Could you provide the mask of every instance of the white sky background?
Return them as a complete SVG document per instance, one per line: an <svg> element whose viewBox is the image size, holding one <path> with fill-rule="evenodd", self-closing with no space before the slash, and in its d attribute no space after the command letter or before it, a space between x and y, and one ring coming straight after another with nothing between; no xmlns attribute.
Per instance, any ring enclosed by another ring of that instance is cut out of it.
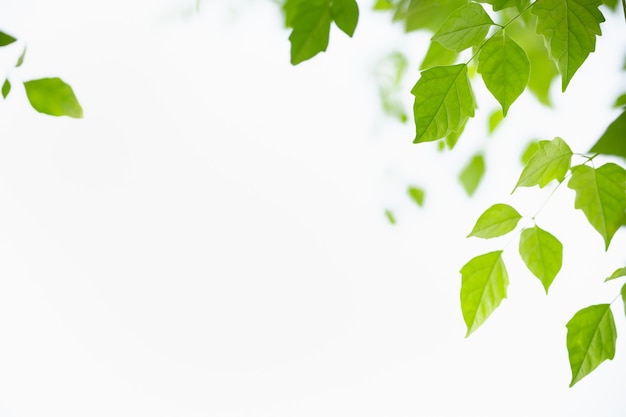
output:
<svg viewBox="0 0 626 417"><path fill-rule="evenodd" d="M619 337L616 358L570 389L564 325L578 308L613 300L623 282L602 283L604 277L623 264L624 233L617 234L607 255L600 237L573 207L573 194L563 186L537 218L538 224L563 240L566 264L546 297L538 280L523 268L514 241L504 250L510 276L509 299L467 340L459 305L460 267L474 255L503 247L508 242L464 239L479 214L494 202L508 202L532 216L551 190L522 189L509 196L521 169L517 157L529 138L562 136L577 151L584 153L617 114L605 111L626 84L616 77L625 46L619 17L610 16L596 52L574 78L566 96L554 95L560 112L550 112L525 94L511 109L506 123L486 146L489 174L475 198L467 199L455 179L463 164L484 142L486 114L496 107L493 99L479 93L479 118L471 122L455 153L438 154L431 145L411 145L413 125L402 126L382 115L371 73L375 61L392 49L423 51L427 39L420 34L405 35L383 15L372 15L365 1L354 40L333 30L329 51L295 68L289 64L289 45L276 6L264 1L203 2L197 14L192 1L109 1L105 6L70 0L51 2L30 0L0 5L1 28L24 42L0 52L3 69L8 70L27 43L25 66L9 74L15 88L0 110L0 417L321 416L623 416L626 411L626 353L623 341L626 325L620 300L614 304ZM86 112L83 120L46 117L30 109L18 81L58 75L72 85ZM421 209L409 202L404 190L410 182L427 189L427 206ZM388 224L382 212L390 207L399 219L396 227ZM416 58L406 90L417 80Z"/></svg>

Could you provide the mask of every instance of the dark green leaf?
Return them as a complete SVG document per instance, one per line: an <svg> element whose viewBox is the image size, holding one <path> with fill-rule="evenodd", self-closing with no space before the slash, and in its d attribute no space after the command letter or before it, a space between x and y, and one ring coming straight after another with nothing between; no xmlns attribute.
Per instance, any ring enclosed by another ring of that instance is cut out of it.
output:
<svg viewBox="0 0 626 417"><path fill-rule="evenodd" d="M423 206L424 202L425 193L423 189L413 186L409 186L407 191L410 198L419 206Z"/></svg>
<svg viewBox="0 0 626 417"><path fill-rule="evenodd" d="M514 230L522 216L512 207L506 204L494 204L481 214L474 226L471 232L467 237L478 237L487 239L504 235Z"/></svg>
<svg viewBox="0 0 626 417"><path fill-rule="evenodd" d="M604 133L588 152L619 156L626 159L626 110L624 110L608 127Z"/></svg>
<svg viewBox="0 0 626 417"><path fill-rule="evenodd" d="M11 84L9 80L7 79L5 79L5 80L2 87L2 94L3 98L6 98L10 92L11 88Z"/></svg>
<svg viewBox="0 0 626 417"><path fill-rule="evenodd" d="M453 11L447 18L435 34L432 39L440 43L445 47L455 51L460 52L473 46L478 46L485 38L490 28L494 23L482 6L476 3L470 3Z"/></svg>
<svg viewBox="0 0 626 417"><path fill-rule="evenodd" d="M617 164L608 163L596 169L582 164L571 168L572 176L567 186L576 191L575 208L583 211L590 224L601 234L605 242L605 249L608 249L612 237L622 224L626 207L626 170Z"/></svg>
<svg viewBox="0 0 626 417"><path fill-rule="evenodd" d="M537 226L530 228L524 229L520 237L519 246L519 252L521 257L528 268L541 282L547 294L551 284L560 270L562 265L563 246L559 240L551 234Z"/></svg>
<svg viewBox="0 0 626 417"><path fill-rule="evenodd" d="M473 258L461 268L462 279L461 294L461 306L463 315L467 328L466 338L485 321L507 296L507 289L509 282L508 275L503 261L501 257L502 251L494 251Z"/></svg>
<svg viewBox="0 0 626 417"><path fill-rule="evenodd" d="M358 6L355 0L333 0L331 8L331 16L337 26L345 33L352 38L358 22L359 14Z"/></svg>
<svg viewBox="0 0 626 417"><path fill-rule="evenodd" d="M605 279L605 282L608 281L616 279L621 277L626 276L626 267L622 267L615 270L610 276Z"/></svg>
<svg viewBox="0 0 626 417"><path fill-rule="evenodd" d="M290 23L293 28L292 32L289 37L291 44L291 63L295 65L311 58L321 52L325 51L328 45L330 28L332 19L331 14L331 4L329 0L307 0L300 2Z"/></svg>
<svg viewBox="0 0 626 417"><path fill-rule="evenodd" d="M530 73L530 63L523 49L514 41L506 35L501 32L493 36L485 43L480 52L478 70L481 74L486 86L502 106L503 114L505 117L509 107L516 100L526 87Z"/></svg>
<svg viewBox="0 0 626 417"><path fill-rule="evenodd" d="M485 171L485 164L484 157L480 154L474 156L469 162L459 175L459 179L462 185L466 192L469 196L473 195L484 175Z"/></svg>
<svg viewBox="0 0 626 417"><path fill-rule="evenodd" d="M597 368L604 361L614 359L616 339L617 335L613 316L609 304L600 304L587 307L578 311L567 324L567 346L572 376L570 387Z"/></svg>
<svg viewBox="0 0 626 417"><path fill-rule="evenodd" d="M10 44L16 41L16 38L13 37L1 31L0 32L0 47L9 45Z"/></svg>
<svg viewBox="0 0 626 417"><path fill-rule="evenodd" d="M43 78L24 82L24 85L28 99L32 107L39 112L54 116L68 116L74 118L82 118L83 111L71 87L59 78Z"/></svg>
<svg viewBox="0 0 626 417"><path fill-rule="evenodd" d="M613 106L616 108L620 108L626 106L626 93L622 94L615 100L615 101Z"/></svg>
<svg viewBox="0 0 626 417"><path fill-rule="evenodd" d="M422 71L421 76L411 91L415 97L414 108L416 131L415 143L433 141L444 137L460 128L468 118L474 116L475 102L467 71L467 65L463 64L435 67Z"/></svg>
<svg viewBox="0 0 626 417"><path fill-rule="evenodd" d="M591 52L595 51L596 37L601 35L600 23L604 21L604 17L598 8L601 4L601 0L537 0L532 7L532 13L538 17L537 32L543 35L551 55L557 66L562 78L562 91L565 91L573 75L583 63Z"/></svg>
<svg viewBox="0 0 626 417"><path fill-rule="evenodd" d="M528 163L522 172L514 190L519 187L530 187L536 185L542 188L555 178L558 182L562 182L571 164L572 151L569 147L562 139L557 137L551 141L541 141L538 143L539 149L533 154Z"/></svg>

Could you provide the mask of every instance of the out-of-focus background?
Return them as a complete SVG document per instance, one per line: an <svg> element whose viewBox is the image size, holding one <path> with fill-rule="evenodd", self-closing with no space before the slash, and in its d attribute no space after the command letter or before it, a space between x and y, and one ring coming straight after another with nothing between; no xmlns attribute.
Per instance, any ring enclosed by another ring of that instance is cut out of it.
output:
<svg viewBox="0 0 626 417"><path fill-rule="evenodd" d="M543 107L526 92L512 107L505 122L487 143L487 117L497 102L478 90L478 113L453 153L438 153L434 144L412 145L413 123L404 125L383 114L373 73L378 61L394 49L406 53L410 60L405 99L410 112L410 88L418 77L417 64L429 41L425 34L406 34L384 14L374 14L368 2L360 2L361 17L353 40L333 28L328 52L293 68L289 63L288 33L276 4L263 0L202 1L148 0L93 2L24 0L0 4L0 29L18 38L18 42L0 51L1 68L13 83L13 92L0 105L0 416L178 417L515 416L619 417L625 414L626 350L619 336L616 356L570 390L564 323L582 306L613 301L622 282L601 283L614 269L624 265L625 235L616 235L607 254L601 238L573 206L573 193L562 185L536 219L564 243L564 266L548 294L518 259L515 239L487 241L465 238L480 213L493 203L505 201L531 217L549 196L550 189L520 189L510 195L522 167L518 156L529 140L563 137L576 152L586 152L616 115L610 105L625 85L617 76L626 45L618 16L608 15L598 46L562 96L555 84L554 110ZM476 254L503 247L511 281L508 298L484 325L467 339L459 305L460 267ZM86 113L82 120L44 116L31 109L19 81L57 75L72 85ZM470 155L484 148L488 165L487 176L473 198L467 198L456 177ZM426 189L425 206L419 208L405 193L410 184ZM614 308L619 335L626 333L626 322L618 299ZM11 69L25 44L27 49L23 67ZM384 210L393 211L397 224L388 223Z"/></svg>

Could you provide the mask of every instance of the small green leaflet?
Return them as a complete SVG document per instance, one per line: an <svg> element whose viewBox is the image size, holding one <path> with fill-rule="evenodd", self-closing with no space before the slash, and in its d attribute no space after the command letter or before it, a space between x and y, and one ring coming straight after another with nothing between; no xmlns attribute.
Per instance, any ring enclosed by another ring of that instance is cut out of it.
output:
<svg viewBox="0 0 626 417"><path fill-rule="evenodd" d="M462 279L461 294L461 308L467 328L466 338L481 325L500 304L502 300L506 298L509 281L507 272L501 256L502 250L484 254L473 258L461 268Z"/></svg>
<svg viewBox="0 0 626 417"><path fill-rule="evenodd" d="M490 28L494 23L482 6L477 3L470 3L452 12L435 34L432 39L442 44L446 48L459 52L464 50L473 46L478 46L485 38Z"/></svg>
<svg viewBox="0 0 626 417"><path fill-rule="evenodd" d="M473 237L471 236L487 239L504 235L514 230L522 216L512 206L505 204L494 204L485 211L478 219L471 232L467 237Z"/></svg>
<svg viewBox="0 0 626 417"><path fill-rule="evenodd" d="M528 268L542 283L547 294L551 284L560 270L562 265L563 246L559 240L551 234L537 226L531 228L527 228L522 231L519 242L519 252L521 257Z"/></svg>
<svg viewBox="0 0 626 417"><path fill-rule="evenodd" d="M625 109L620 116L610 124L603 134L593 146L589 152L592 153L598 153L610 155L615 155L626 159L626 111Z"/></svg>
<svg viewBox="0 0 626 417"><path fill-rule="evenodd" d="M409 196L418 206L422 207L424 203L424 201L425 193L423 189L413 186L409 186L407 192Z"/></svg>
<svg viewBox="0 0 626 417"><path fill-rule="evenodd" d="M625 283L622 287L621 292L622 300L624 305L625 313L626 315L626 285Z"/></svg>
<svg viewBox="0 0 626 417"><path fill-rule="evenodd" d="M480 52L478 70L489 90L502 106L503 114L505 117L510 106L526 88L530 74L530 63L524 50L513 40L501 31L489 39L483 46Z"/></svg>
<svg viewBox="0 0 626 417"><path fill-rule="evenodd" d="M331 14L331 3L327 0L306 0L298 3L295 13L291 19L290 23L293 28L292 32L289 37L291 44L291 63L295 65L311 58L321 52L325 51L328 45L330 28L332 19Z"/></svg>
<svg viewBox="0 0 626 417"><path fill-rule="evenodd" d="M567 186L576 191L575 208L583 211L590 224L601 234L605 242L605 249L608 249L612 237L622 224L626 207L626 170L615 163L608 163L596 169L582 164L571 168L572 176Z"/></svg>
<svg viewBox="0 0 626 417"><path fill-rule="evenodd" d="M557 137L551 141L539 141L538 145L539 149L534 153L523 170L517 183L513 191L519 187L530 187L536 185L542 188L555 178L558 182L562 182L571 164L572 151L561 138Z"/></svg>
<svg viewBox="0 0 626 417"><path fill-rule="evenodd" d="M504 116L502 111L499 109L495 111L490 115L488 122L489 133L493 133L503 120Z"/></svg>
<svg viewBox="0 0 626 417"><path fill-rule="evenodd" d="M485 163L483 155L478 154L473 157L459 175L459 179L464 189L469 196L472 196L476 190L485 173Z"/></svg>
<svg viewBox="0 0 626 417"><path fill-rule="evenodd" d="M570 387L575 384L591 372L607 359L612 360L615 354L615 347L617 335L613 316L609 304L600 304L587 307L578 311L567 324L567 346L572 376Z"/></svg>
<svg viewBox="0 0 626 417"><path fill-rule="evenodd" d="M395 225L396 224L396 220L394 215L392 211L388 209L386 210L385 211L385 216L391 225Z"/></svg>
<svg viewBox="0 0 626 417"><path fill-rule="evenodd" d="M15 42L16 40L17 39L1 31L0 32L0 47L6 46L11 44Z"/></svg>
<svg viewBox="0 0 626 417"><path fill-rule="evenodd" d="M11 88L11 84L9 80L7 79L6 79L3 84L2 87L2 94L3 98L6 98L10 92Z"/></svg>
<svg viewBox="0 0 626 417"><path fill-rule="evenodd" d="M615 101L613 105L616 108L620 108L626 106L626 93L622 94L615 100Z"/></svg>
<svg viewBox="0 0 626 417"><path fill-rule="evenodd" d="M608 281L616 279L621 277L626 276L626 267L622 267L624 268L619 268L614 271L611 275L605 279L605 282Z"/></svg>
<svg viewBox="0 0 626 417"><path fill-rule="evenodd" d="M20 67L23 63L25 58L26 51L26 47L25 46L15 65L16 68Z"/></svg>
<svg viewBox="0 0 626 417"><path fill-rule="evenodd" d="M532 7L532 13L538 17L537 32L543 36L547 47L560 72L562 80L562 91L565 91L574 74L587 58L589 54L595 50L596 37L601 35L600 23L605 20L598 7L603 3L599 0L537 0Z"/></svg>
<svg viewBox="0 0 626 417"><path fill-rule="evenodd" d="M43 78L24 82L24 85L28 99L32 107L39 112L54 116L68 116L74 118L82 118L83 114L83 110L75 96L71 87L59 78Z"/></svg>
<svg viewBox="0 0 626 417"><path fill-rule="evenodd" d="M492 5L494 11L498 11L507 8L514 7L521 11L522 11L524 7L528 4L528 0L479 0L480 3L487 3Z"/></svg>
<svg viewBox="0 0 626 417"><path fill-rule="evenodd" d="M331 12L332 18L337 26L341 30L349 36L352 37L356 28L358 22L359 12L358 6L355 0L332 0Z"/></svg>
<svg viewBox="0 0 626 417"><path fill-rule="evenodd" d="M440 139L457 130L465 123L468 118L474 116L475 102L468 75L466 63L456 65L435 67L422 71L421 76L411 91L415 97L414 106L414 117L416 128L416 136L413 143L427 142Z"/></svg>

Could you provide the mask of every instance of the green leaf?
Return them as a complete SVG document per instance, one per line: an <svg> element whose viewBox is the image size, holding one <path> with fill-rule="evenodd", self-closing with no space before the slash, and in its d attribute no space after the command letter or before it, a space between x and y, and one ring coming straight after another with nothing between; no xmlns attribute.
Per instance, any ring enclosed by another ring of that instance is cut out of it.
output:
<svg viewBox="0 0 626 417"><path fill-rule="evenodd" d="M492 5L494 11L498 11L507 8L515 7L520 11L522 11L524 7L528 4L528 0L477 0L481 3L487 3Z"/></svg>
<svg viewBox="0 0 626 417"><path fill-rule="evenodd" d="M622 277L626 276L626 267L622 267L615 270L610 276L605 279L605 282L616 279Z"/></svg>
<svg viewBox="0 0 626 417"><path fill-rule="evenodd" d="M556 63L562 78L562 91L565 91L574 74L587 58L589 54L595 50L596 36L601 35L600 23L604 21L604 17L598 8L601 4L601 0L537 0L532 7L532 13L538 17L537 32L543 36L552 58Z"/></svg>
<svg viewBox="0 0 626 417"><path fill-rule="evenodd" d="M626 313L626 285L625 283L622 287L621 292L622 300L624 305L625 311L625 315Z"/></svg>
<svg viewBox="0 0 626 417"><path fill-rule="evenodd" d="M331 4L329 0L307 0L305 1L300 1L290 22L293 29L289 37L291 44L291 64L296 65L313 57L319 53L325 51L328 45L330 28L332 19L331 14Z"/></svg>
<svg viewBox="0 0 626 417"><path fill-rule="evenodd" d="M438 42L434 41L430 43L429 48L426 53L420 66L420 70L427 69L436 66L446 66L454 64L455 61L458 56L458 53L445 47Z"/></svg>
<svg viewBox="0 0 626 417"><path fill-rule="evenodd" d="M469 162L467 166L463 169L459 176L459 179L463 187L468 195L471 196L473 195L484 175L485 171L485 164L484 157L480 154L474 156Z"/></svg>
<svg viewBox="0 0 626 417"><path fill-rule="evenodd" d="M68 116L74 118L82 118L83 114L83 110L70 86L59 78L42 78L24 82L24 85L28 99L32 107L39 112L54 116Z"/></svg>
<svg viewBox="0 0 626 417"><path fill-rule="evenodd" d="M613 105L616 108L620 108L626 106L626 93L623 93L616 99Z"/></svg>
<svg viewBox="0 0 626 417"><path fill-rule="evenodd" d="M339 28L341 30L349 36L352 37L357 26L359 15L359 11L358 6L355 0L333 0L331 7L331 16L335 23Z"/></svg>
<svg viewBox="0 0 626 417"><path fill-rule="evenodd" d="M548 232L536 226L522 230L519 243L519 252L521 257L528 268L542 283L547 294L551 284L560 270L562 265L563 246L558 239Z"/></svg>
<svg viewBox="0 0 626 417"><path fill-rule="evenodd" d="M521 158L520 158L523 165L526 166L532 157L539 149L539 142L537 141L533 141L527 144L527 146L522 153Z"/></svg>
<svg viewBox="0 0 626 417"><path fill-rule="evenodd" d="M619 156L626 159L626 110L624 110L608 127L602 135L589 151L591 153L600 153L602 154Z"/></svg>
<svg viewBox="0 0 626 417"><path fill-rule="evenodd" d="M407 191L409 196L418 206L422 207L424 203L424 201L425 193L423 189L413 186L409 186Z"/></svg>
<svg viewBox="0 0 626 417"><path fill-rule="evenodd" d="M448 16L455 10L469 3L469 0L410 0L406 9L396 18L405 20L405 30L408 32L421 29L426 29L432 32L436 32Z"/></svg>
<svg viewBox="0 0 626 417"><path fill-rule="evenodd" d="M482 6L476 3L470 3L453 11L448 17L432 38L434 40L440 43L445 47L455 51L460 52L473 46L478 46L485 38L490 28L494 23Z"/></svg>
<svg viewBox="0 0 626 417"><path fill-rule="evenodd" d="M26 52L26 48L25 46L17 61L15 65L16 68L20 67L23 64Z"/></svg>
<svg viewBox="0 0 626 417"><path fill-rule="evenodd" d="M562 182L571 164L572 151L561 138L557 137L551 141L539 141L538 145L539 149L533 154L525 168L524 168L516 185L513 191L519 187L530 187L536 185L542 188L555 178L558 182Z"/></svg>
<svg viewBox="0 0 626 417"><path fill-rule="evenodd" d="M488 121L488 125L489 133L493 133L503 120L504 116L504 115L500 108L491 114Z"/></svg>
<svg viewBox="0 0 626 417"><path fill-rule="evenodd" d="M3 98L6 98L10 92L11 88L11 84L9 80L7 79L5 79L5 80L2 87L2 94Z"/></svg>
<svg viewBox="0 0 626 417"><path fill-rule="evenodd" d="M13 37L1 31L0 32L0 47L9 45L17 40Z"/></svg>
<svg viewBox="0 0 626 417"><path fill-rule="evenodd" d="M608 249L612 237L622 224L626 207L626 170L617 164L608 163L596 169L582 164L571 168L572 176L567 186L576 191L575 208L583 211L590 224L601 234L605 242L605 249Z"/></svg>
<svg viewBox="0 0 626 417"><path fill-rule="evenodd" d="M414 107L414 117L416 128L416 135L414 143L433 141L444 137L460 128L469 118L474 116L475 102L467 71L467 65L463 64L435 67L422 71L420 78L410 92L415 96Z"/></svg>
<svg viewBox="0 0 626 417"><path fill-rule="evenodd" d="M400 97L404 92L402 89L402 81L408 67L408 60L402 53L395 51L382 58L376 65L374 69L374 75L378 84L379 93L384 112L404 123L408 120L408 116L405 110L404 104Z"/></svg>
<svg viewBox="0 0 626 417"><path fill-rule="evenodd" d="M613 315L610 308L610 304L600 304L587 307L578 311L567 324L567 346L572 376L570 387L597 368L604 360L613 360L615 353L615 347L617 335Z"/></svg>
<svg viewBox="0 0 626 417"><path fill-rule="evenodd" d="M396 224L396 220L394 215L389 209L385 210L385 215L387 219L391 225L395 225Z"/></svg>
<svg viewBox="0 0 626 417"><path fill-rule="evenodd" d="M467 118L465 122L466 123L463 123L461 127L447 135L445 138L445 145L450 150L454 148L463 132L467 123Z"/></svg>
<svg viewBox="0 0 626 417"><path fill-rule="evenodd" d="M467 237L473 237L471 236L487 239L504 235L515 229L519 221L522 217L514 208L506 204L494 204L481 214L474 226L471 232Z"/></svg>
<svg viewBox="0 0 626 417"><path fill-rule="evenodd" d="M373 10L377 11L381 11L392 10L393 8L393 4L388 0L377 0L373 7Z"/></svg>
<svg viewBox="0 0 626 417"><path fill-rule="evenodd" d="M525 89L530 75L530 63L523 49L514 41L506 35L501 33L492 37L485 43L480 52L478 70L481 74L486 86L502 106L503 114L505 117L509 107Z"/></svg>
<svg viewBox="0 0 626 417"><path fill-rule="evenodd" d="M461 306L463 315L467 328L466 338L485 321L507 296L507 289L509 282L508 275L503 261L501 257L502 251L500 250L477 256L472 259L461 268L462 279L461 294Z"/></svg>

